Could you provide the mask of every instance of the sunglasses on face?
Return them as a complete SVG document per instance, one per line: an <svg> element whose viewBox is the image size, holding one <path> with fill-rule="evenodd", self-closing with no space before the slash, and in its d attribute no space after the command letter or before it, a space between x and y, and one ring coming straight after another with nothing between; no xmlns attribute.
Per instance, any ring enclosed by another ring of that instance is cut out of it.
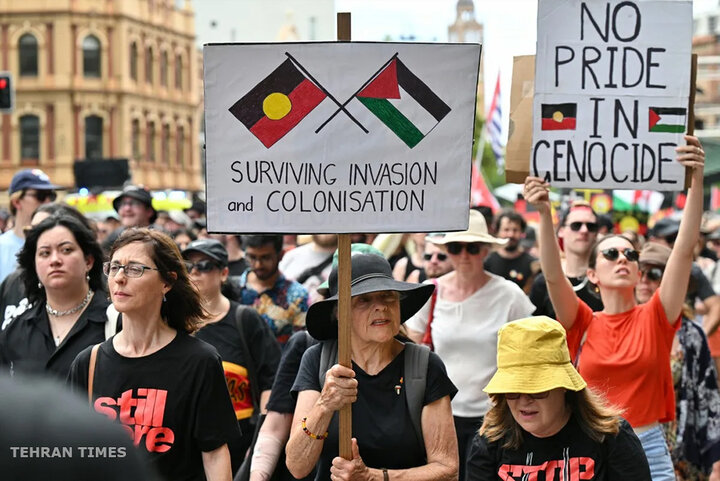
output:
<svg viewBox="0 0 720 481"><path fill-rule="evenodd" d="M546 391L545 392L535 393L530 394L526 393L524 394L534 400L539 399L546 399L549 395L550 391ZM505 398L511 400L516 400L520 398L524 393L505 393Z"/></svg>
<svg viewBox="0 0 720 481"><path fill-rule="evenodd" d="M187 261L185 263L188 273L192 273L193 269L197 269L198 272L203 273L209 272L220 267L215 262L208 260L202 260L194 263Z"/></svg>
<svg viewBox="0 0 720 481"><path fill-rule="evenodd" d="M572 222L568 224L570 228L573 232L577 232L581 230L582 226L585 225L588 232L593 233L597 233L599 229L598 223L592 222L581 222Z"/></svg>
<svg viewBox="0 0 720 481"><path fill-rule="evenodd" d="M466 250L469 255L475 255L479 254L483 246L483 243L467 243L451 242L446 245L447 250L449 254L456 255L461 254L463 250Z"/></svg>
<svg viewBox="0 0 720 481"><path fill-rule="evenodd" d="M619 250L613 247L606 249L602 250L601 253L607 260L612 261L616 261L619 257L620 251L628 261L633 262L637 262L639 258L639 253L635 250L631 248L626 248Z"/></svg>
<svg viewBox="0 0 720 481"><path fill-rule="evenodd" d="M432 256L437 256L437 260L440 262L444 262L447 258L447 254L438 252L432 254L428 253L424 253L423 258L425 261L429 261L434 257Z"/></svg>
<svg viewBox="0 0 720 481"><path fill-rule="evenodd" d="M25 192L24 196L34 197L38 202L43 203L47 201L54 202L57 197L57 193L53 191L36 191L34 192Z"/></svg>
<svg viewBox="0 0 720 481"><path fill-rule="evenodd" d="M657 281L662 279L663 273L663 269L659 267L650 267L642 271L643 276L646 276L648 280L653 281Z"/></svg>

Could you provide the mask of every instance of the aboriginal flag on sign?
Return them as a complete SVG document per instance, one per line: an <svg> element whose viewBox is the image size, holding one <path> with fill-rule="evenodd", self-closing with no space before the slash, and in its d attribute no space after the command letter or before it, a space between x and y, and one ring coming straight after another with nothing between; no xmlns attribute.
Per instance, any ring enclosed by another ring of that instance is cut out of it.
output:
<svg viewBox="0 0 720 481"><path fill-rule="evenodd" d="M564 103L562 104L541 104L542 122L541 130L575 130L576 126L576 121L577 103Z"/></svg>
<svg viewBox="0 0 720 481"><path fill-rule="evenodd" d="M291 130L306 116L326 98L326 94L312 82L288 59L284 62L232 106L229 111L253 133L268 149Z"/></svg>

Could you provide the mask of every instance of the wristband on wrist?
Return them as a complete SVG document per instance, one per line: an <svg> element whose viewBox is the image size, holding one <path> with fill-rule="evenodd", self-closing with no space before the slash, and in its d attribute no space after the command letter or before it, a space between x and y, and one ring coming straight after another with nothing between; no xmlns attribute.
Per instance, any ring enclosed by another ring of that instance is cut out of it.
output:
<svg viewBox="0 0 720 481"><path fill-rule="evenodd" d="M306 425L307 417L304 417L301 422L301 426L306 435L307 435L311 438L317 440L322 440L326 439L329 433L327 431L323 434L317 434L313 433L308 429Z"/></svg>

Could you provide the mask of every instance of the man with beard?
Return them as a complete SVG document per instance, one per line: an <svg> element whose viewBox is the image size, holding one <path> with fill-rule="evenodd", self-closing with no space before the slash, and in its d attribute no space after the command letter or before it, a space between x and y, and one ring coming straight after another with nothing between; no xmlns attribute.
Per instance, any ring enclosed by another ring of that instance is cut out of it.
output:
<svg viewBox="0 0 720 481"><path fill-rule="evenodd" d="M522 289L527 292L526 286L531 286L530 280L539 272L539 263L537 259L526 252L519 242L525 237L526 221L517 213L510 210L503 210L495 220L495 229L497 237L509 240L506 244L489 254L484 263L485 270L505 278L515 283Z"/></svg>
<svg viewBox="0 0 720 481"><path fill-rule="evenodd" d="M448 254L437 245L430 241L430 239L437 239L442 237L442 234L429 234L426 238L423 257L422 268L412 271L405 281L419 283L429 279L435 279L453 270L453 266L449 259Z"/></svg>
<svg viewBox="0 0 720 481"><path fill-rule="evenodd" d="M584 201L575 201L561 215L558 235L564 255L563 262L563 269L566 276L570 281L577 295L581 299L594 311L601 311L604 307L592 284L589 284L586 274L589 261L590 251L596 240L599 228L598 217L589 204ZM537 307L533 315L545 315L555 320L555 312L550 301L546 283L542 273L537 276L533 282L529 296L532 303Z"/></svg>
<svg viewBox="0 0 720 481"><path fill-rule="evenodd" d="M252 306L265 320L273 331L278 341L281 345L285 344L293 332L303 329L305 325L305 315L308 309L308 292L299 282L288 280L279 269L279 263L282 257L283 237L279 235L248 235L243 237L245 257L250 267L239 277L240 303Z"/></svg>
<svg viewBox="0 0 720 481"><path fill-rule="evenodd" d="M300 283L308 290L312 302L318 299L317 287L328 279L331 269L332 257L337 247L337 234L314 234L311 241L286 252L279 264L279 268L288 279L295 280Z"/></svg>

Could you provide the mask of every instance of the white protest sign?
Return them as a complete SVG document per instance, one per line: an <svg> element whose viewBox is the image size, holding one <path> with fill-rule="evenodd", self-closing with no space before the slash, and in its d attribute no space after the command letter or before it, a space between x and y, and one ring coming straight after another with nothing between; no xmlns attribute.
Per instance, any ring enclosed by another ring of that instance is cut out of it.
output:
<svg viewBox="0 0 720 481"><path fill-rule="evenodd" d="M204 46L204 54L208 231L217 232L305 233L414 232L464 230L468 224L471 159L480 45L474 44L338 43L293 43L285 44L213 44Z"/></svg>
<svg viewBox="0 0 720 481"><path fill-rule="evenodd" d="M692 2L682 0L584 1L574 0L543 0L539 2L532 145L529 173L547 179L554 187L581 187L668 190L683 190L685 170L676 160L675 146L685 144L683 136L687 126L691 68Z"/></svg>

